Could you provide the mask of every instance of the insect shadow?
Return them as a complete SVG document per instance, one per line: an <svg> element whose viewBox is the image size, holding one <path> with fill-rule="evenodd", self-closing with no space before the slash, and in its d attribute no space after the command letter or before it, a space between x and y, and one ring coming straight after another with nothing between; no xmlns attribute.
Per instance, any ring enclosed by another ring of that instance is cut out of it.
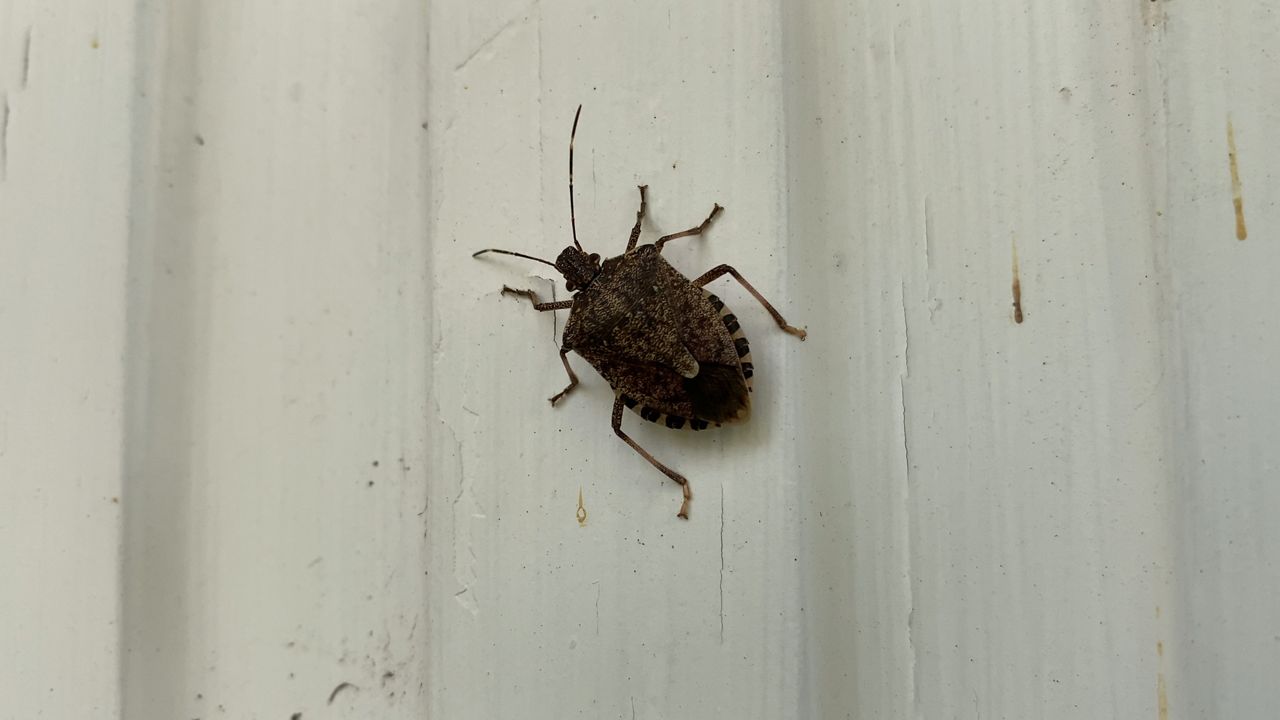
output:
<svg viewBox="0 0 1280 720"><path fill-rule="evenodd" d="M563 276L573 299L543 303L534 291L503 286L502 293L527 298L538 311L570 310L562 335L560 357L569 378L569 385L549 399L553 407L580 383L566 356L572 350L585 359L606 379L615 392L611 423L614 433L660 471L682 487L683 497L678 516L687 520L692 495L688 479L656 459L622 430L623 409L628 408L646 420L669 428L697 430L748 420L754 371L749 345L735 316L720 299L703 288L726 274L732 276L762 305L782 330L804 340L807 331L789 325L778 311L732 266L720 264L691 281L660 256L664 245L672 240L703 234L723 209L718 203L696 227L661 237L653 244L637 246L647 205L647 185L639 185L640 203L624 254L602 261L598 254L585 252L577 239L573 184L573 146L582 105L577 106L569 146L569 188L573 245L565 248L553 262L514 251L490 248L473 252L473 258L489 252L510 255L550 265Z"/></svg>

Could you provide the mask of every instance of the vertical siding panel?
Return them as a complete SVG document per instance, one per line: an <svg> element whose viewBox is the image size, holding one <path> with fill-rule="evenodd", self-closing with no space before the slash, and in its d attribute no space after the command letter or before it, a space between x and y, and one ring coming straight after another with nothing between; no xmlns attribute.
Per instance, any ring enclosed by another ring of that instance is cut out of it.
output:
<svg viewBox="0 0 1280 720"><path fill-rule="evenodd" d="M130 92L133 38L129 3L52 3L0 0L0 579L0 675L4 686L3 717L118 717L118 690L122 468L128 212L131 137Z"/></svg>

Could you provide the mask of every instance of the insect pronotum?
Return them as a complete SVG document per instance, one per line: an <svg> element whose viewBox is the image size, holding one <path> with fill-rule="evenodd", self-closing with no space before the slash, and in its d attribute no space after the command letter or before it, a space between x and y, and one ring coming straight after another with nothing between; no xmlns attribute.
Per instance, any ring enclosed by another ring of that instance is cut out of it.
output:
<svg viewBox="0 0 1280 720"><path fill-rule="evenodd" d="M644 419L672 429L700 430L748 419L754 370L747 341L736 318L721 300L703 287L723 275L732 275L766 310L781 329L804 340L807 332L788 324L780 313L731 266L721 264L691 281L661 257L663 246L671 240L702 234L723 209L718 203L699 226L661 237L654 244L637 246L647 202L647 186L639 185L640 203L624 254L601 261L599 254L585 252L577 239L573 183L573 146L582 105L575 112L569 147L569 189L573 242L553 262L518 252L491 248L473 252L473 257L492 252L524 258L552 266L563 275L568 290L575 295L569 300L543 303L533 290L503 287L502 294L526 297L537 311L571 310L562 335L560 357L570 383L549 399L553 406L576 387L579 381L568 361L568 353L575 350L607 380L615 392L611 424L616 435L665 475L683 487L683 499L677 516L687 519L692 494L687 478L660 462L622 430L623 409L627 407Z"/></svg>

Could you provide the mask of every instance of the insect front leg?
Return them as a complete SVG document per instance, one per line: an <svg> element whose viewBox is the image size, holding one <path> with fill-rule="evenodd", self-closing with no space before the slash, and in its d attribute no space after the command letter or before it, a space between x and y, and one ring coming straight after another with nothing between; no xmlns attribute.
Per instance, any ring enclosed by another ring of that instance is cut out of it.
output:
<svg viewBox="0 0 1280 720"><path fill-rule="evenodd" d="M561 399L577 386L579 381L578 378L572 369L567 358L568 348L562 348L559 354L565 369L570 379L570 383L560 392L548 399L553 406Z"/></svg>
<svg viewBox="0 0 1280 720"><path fill-rule="evenodd" d="M647 203L646 201L647 185L640 185L639 189L641 200L639 209L637 212L635 224L633 228L626 248L626 252L630 252L635 248L641 232L641 222L646 212Z"/></svg>
<svg viewBox="0 0 1280 720"><path fill-rule="evenodd" d="M693 286L702 287L714 280L726 274L730 274L746 289L754 296L772 317L781 329L804 340L807 335L806 331L789 325L782 316L751 284L747 282L737 270L728 265L719 265L693 281Z"/></svg>
<svg viewBox="0 0 1280 720"><path fill-rule="evenodd" d="M693 228L677 233L660 237L655 244L656 249L661 251L663 245L668 241L680 238L702 234L706 228L710 225L713 220L724 208L720 205L714 204L713 209L706 219L699 225Z"/></svg>
<svg viewBox="0 0 1280 720"><path fill-rule="evenodd" d="M502 294L508 294L520 296L528 298L531 302L536 310L541 311L552 311L566 309L571 309L573 302L572 300L553 302L540 302L538 295L534 291L525 289L514 289L504 285L503 287Z"/></svg>
<svg viewBox="0 0 1280 720"><path fill-rule="evenodd" d="M682 486L683 494L683 500L677 517L688 520L688 511L692 496L689 482L685 477L656 460L650 453L642 448L632 439L622 431L621 426L623 412L625 405L620 395L615 401L612 416L612 427L616 435L630 446L656 468L671 479Z"/></svg>
<svg viewBox="0 0 1280 720"><path fill-rule="evenodd" d="M553 302L540 302L535 291L514 289L504 285L502 293L520 296L528 298L537 311L552 311L572 308L572 300ZM548 399L553 406L578 385L579 380L569 364L567 357L568 349L563 347L560 351L560 357L571 382L560 392Z"/></svg>

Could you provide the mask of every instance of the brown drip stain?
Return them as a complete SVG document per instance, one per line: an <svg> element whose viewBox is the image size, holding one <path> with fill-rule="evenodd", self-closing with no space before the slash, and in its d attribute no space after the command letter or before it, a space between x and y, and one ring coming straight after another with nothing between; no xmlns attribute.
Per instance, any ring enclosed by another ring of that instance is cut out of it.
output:
<svg viewBox="0 0 1280 720"><path fill-rule="evenodd" d="M1227 136L1229 167L1231 176L1232 194L1236 225L1236 238L1242 241L1247 238L1247 229L1245 223L1243 211L1242 185L1240 180L1234 131L1232 120L1228 115L1227 122Z"/></svg>
<svg viewBox="0 0 1280 720"><path fill-rule="evenodd" d="M1024 319L1021 301L1021 288L1017 247L1015 239L1012 243L1012 278L1013 316L1016 324L1021 324Z"/></svg>
<svg viewBox="0 0 1280 720"><path fill-rule="evenodd" d="M580 527L585 527L588 515L584 505L582 488L580 487L579 493L577 514L576 515Z"/></svg>
<svg viewBox="0 0 1280 720"><path fill-rule="evenodd" d="M1165 675L1163 671L1164 667L1164 648L1162 640L1157 640L1156 647L1158 658L1157 689L1157 698L1158 720L1168 720L1169 704L1168 706L1167 685ZM1156 605L1155 612L1157 621L1161 616L1161 608Z"/></svg>
<svg viewBox="0 0 1280 720"><path fill-rule="evenodd" d="M1167 695L1166 681L1163 673L1158 673L1157 686L1158 716L1159 720L1167 720L1169 711Z"/></svg>

